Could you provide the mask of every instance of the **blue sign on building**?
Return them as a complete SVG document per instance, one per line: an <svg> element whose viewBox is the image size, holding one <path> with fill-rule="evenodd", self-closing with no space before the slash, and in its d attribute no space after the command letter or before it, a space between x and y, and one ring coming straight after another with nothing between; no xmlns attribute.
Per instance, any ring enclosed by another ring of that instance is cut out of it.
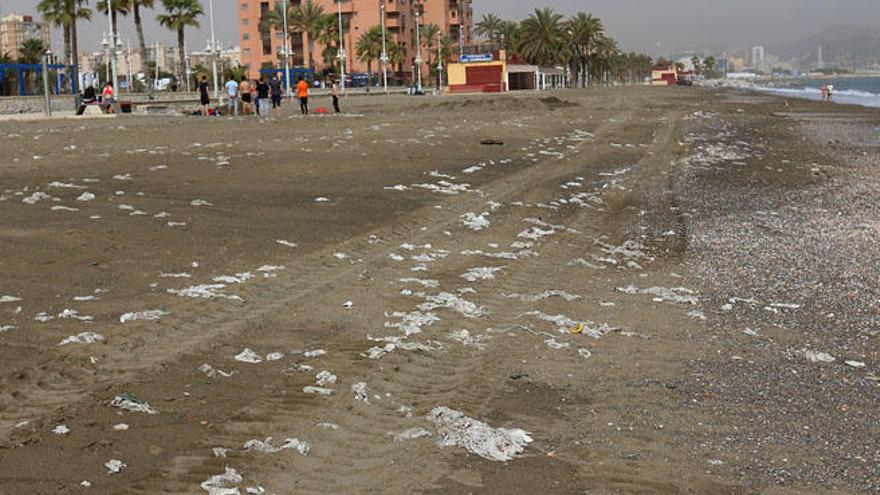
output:
<svg viewBox="0 0 880 495"><path fill-rule="evenodd" d="M463 63L488 62L493 62L494 58L492 53L487 53L485 54L462 54L460 57L460 62Z"/></svg>

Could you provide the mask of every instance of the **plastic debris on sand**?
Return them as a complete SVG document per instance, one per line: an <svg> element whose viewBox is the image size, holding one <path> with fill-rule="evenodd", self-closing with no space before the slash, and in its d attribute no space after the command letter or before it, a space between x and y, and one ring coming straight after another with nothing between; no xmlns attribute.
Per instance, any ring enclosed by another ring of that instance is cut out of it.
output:
<svg viewBox="0 0 880 495"><path fill-rule="evenodd" d="M833 356L825 352L816 351L810 350L803 350L804 356L809 362L815 363L831 363L836 360Z"/></svg>
<svg viewBox="0 0 880 495"><path fill-rule="evenodd" d="M444 308L449 309L469 318L474 318L486 316L488 312L485 308L474 303L463 299L451 293L446 292L442 292L438 294L426 297L426 302L420 305L419 309L423 311L431 311L440 308Z"/></svg>
<svg viewBox="0 0 880 495"><path fill-rule="evenodd" d="M352 384L351 389L354 395L355 400L364 402L369 403L367 388L367 384L364 382L360 382Z"/></svg>
<svg viewBox="0 0 880 495"><path fill-rule="evenodd" d="M545 339L545 343L549 348L559 350L559 349L568 348L570 344L556 341L556 340L551 338L546 340Z"/></svg>
<svg viewBox="0 0 880 495"><path fill-rule="evenodd" d="M552 315L539 311L530 311L520 316L532 316L537 318L554 324L560 332L569 333L569 329L577 327L579 330L583 324L583 330L578 332L593 338L599 338L615 329L606 323L598 326L593 322L588 321L580 322L574 320L562 314L556 315Z"/></svg>
<svg viewBox="0 0 880 495"><path fill-rule="evenodd" d="M337 376L327 370L323 370L316 375L316 384L320 387L324 387L335 384L337 380Z"/></svg>
<svg viewBox="0 0 880 495"><path fill-rule="evenodd" d="M108 474L117 474L124 470L127 467L125 463L119 460L113 459L103 464L108 470Z"/></svg>
<svg viewBox="0 0 880 495"><path fill-rule="evenodd" d="M70 433L71 430L65 425L61 424L52 429L52 433L56 434L57 435L64 435Z"/></svg>
<svg viewBox="0 0 880 495"><path fill-rule="evenodd" d="M427 327L440 320L435 313L431 312L424 313L420 311L416 311L407 313L399 312L385 313L386 318L398 318L401 322L385 322L385 328L398 328L407 336L413 335L421 332L423 327Z"/></svg>
<svg viewBox="0 0 880 495"><path fill-rule="evenodd" d="M309 394L313 394L325 396L328 396L332 394L332 389L325 388L316 386L307 386L303 388L303 392Z"/></svg>
<svg viewBox="0 0 880 495"><path fill-rule="evenodd" d="M202 372L210 378L214 378L218 376L224 377L228 377L232 376L233 372L227 372L217 369L206 363L197 368Z"/></svg>
<svg viewBox="0 0 880 495"><path fill-rule="evenodd" d="M110 403L111 406L133 412L143 413L151 415L155 415L159 412L152 407L145 401L131 394L124 394L113 397L115 398Z"/></svg>
<svg viewBox="0 0 880 495"><path fill-rule="evenodd" d="M570 302L581 299L581 296L572 294L562 290L547 290L540 294L534 295L511 294L505 295L505 297L518 299L523 302L535 302L555 297L557 297Z"/></svg>
<svg viewBox="0 0 880 495"><path fill-rule="evenodd" d="M474 282L482 280L491 280L495 278L495 274L506 267L477 267L470 269L465 273L460 276L462 278L470 282Z"/></svg>
<svg viewBox="0 0 880 495"><path fill-rule="evenodd" d="M239 296L222 294L219 290L226 288L226 284L204 284L202 285L196 285L181 289L167 289L168 293L184 297L209 299L214 298L223 298L231 300L242 301L242 300Z"/></svg>
<svg viewBox="0 0 880 495"><path fill-rule="evenodd" d="M666 301L675 303L696 305L699 304L699 299L695 294L693 290L682 287L672 288L658 287L654 287L643 289L638 288L631 284L630 286L622 288L617 288L618 292L631 295L638 294L647 294L655 296L656 302L662 302Z"/></svg>
<svg viewBox="0 0 880 495"><path fill-rule="evenodd" d="M199 486L210 495L242 495L238 488L243 481L242 477L234 468L226 467L223 475L214 475Z"/></svg>
<svg viewBox="0 0 880 495"><path fill-rule="evenodd" d="M154 321L158 320L163 316L170 314L161 310L147 310L140 312L131 312L121 315L119 319L121 323L126 323L132 321L142 320L147 321Z"/></svg>
<svg viewBox="0 0 880 495"><path fill-rule="evenodd" d="M482 422L466 416L461 412L445 407L437 407L426 417L436 427L439 438L438 443L442 446L458 446L472 453L489 460L502 462L512 460L517 455L523 452L525 445L533 441L529 433L521 429L493 428Z"/></svg>
<svg viewBox="0 0 880 495"><path fill-rule="evenodd" d="M311 447L309 443L301 441L295 438L288 438L279 446L272 445L272 438L270 437L263 441L254 439L246 442L243 447L245 451L254 451L269 454L277 453L283 450L293 450L305 456L309 453Z"/></svg>
<svg viewBox="0 0 880 495"><path fill-rule="evenodd" d="M64 339L56 345L63 346L71 344L91 344L97 342L103 341L105 339L102 335L92 332L84 332L79 334L70 336Z"/></svg>
<svg viewBox="0 0 880 495"><path fill-rule="evenodd" d="M460 343L465 346L471 346L480 350L484 350L488 347L484 342L491 337L484 335L472 335L467 329L460 329L462 330L453 331L448 334L449 339Z"/></svg>
<svg viewBox="0 0 880 495"><path fill-rule="evenodd" d="M395 442L399 442L421 438L424 438L433 436L432 432L426 429L422 428L412 428L398 432L390 432L386 434L392 437Z"/></svg>
<svg viewBox="0 0 880 495"><path fill-rule="evenodd" d="M488 229L491 224L488 219L489 213L485 212L478 214L472 212L468 212L461 216L462 222L464 225L472 230L477 231Z"/></svg>

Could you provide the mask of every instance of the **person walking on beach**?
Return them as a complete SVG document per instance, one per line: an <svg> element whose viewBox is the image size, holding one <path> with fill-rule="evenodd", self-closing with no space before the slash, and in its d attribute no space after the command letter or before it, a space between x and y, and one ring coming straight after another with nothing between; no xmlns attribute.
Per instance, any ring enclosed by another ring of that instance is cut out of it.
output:
<svg viewBox="0 0 880 495"><path fill-rule="evenodd" d="M823 102L828 101L828 94L827 85L823 83L820 87L820 97Z"/></svg>
<svg viewBox="0 0 880 495"><path fill-rule="evenodd" d="M225 89L227 94L228 100L229 116L239 116L238 95L239 86L237 81L232 77L225 85Z"/></svg>
<svg viewBox="0 0 880 495"><path fill-rule="evenodd" d="M268 118L269 114L269 106L270 102L269 98L270 90L270 86L266 81L265 76L262 76L256 86L259 110L259 116L263 118Z"/></svg>
<svg viewBox="0 0 880 495"><path fill-rule="evenodd" d="M207 76L203 75L199 83L198 88L200 98L201 112L203 116L208 116L209 114L208 106L210 102L208 91L208 87Z"/></svg>
<svg viewBox="0 0 880 495"><path fill-rule="evenodd" d="M270 91L271 95L272 107L276 112L280 112L280 109L282 101L282 84L276 73L269 82Z"/></svg>
<svg viewBox="0 0 880 495"><path fill-rule="evenodd" d="M828 84L827 87L827 100L829 103L833 101L834 84Z"/></svg>
<svg viewBox="0 0 880 495"><path fill-rule="evenodd" d="M330 83L332 101L334 110L337 114L341 113L339 105L339 95L340 97L339 88L339 84L335 78L331 78Z"/></svg>
<svg viewBox="0 0 880 495"><path fill-rule="evenodd" d="M300 101L301 112L304 116L309 114L308 101L309 84L306 82L302 76L300 76L297 86L297 95Z"/></svg>

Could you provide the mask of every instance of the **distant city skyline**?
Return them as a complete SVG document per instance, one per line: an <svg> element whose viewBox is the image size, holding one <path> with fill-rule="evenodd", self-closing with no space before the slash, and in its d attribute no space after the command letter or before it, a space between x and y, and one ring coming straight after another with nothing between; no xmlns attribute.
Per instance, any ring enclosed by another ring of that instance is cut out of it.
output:
<svg viewBox="0 0 880 495"><path fill-rule="evenodd" d="M737 47L766 46L768 51L831 27L840 25L871 26L880 18L880 0L684 0L550 0L538 1L474 0L475 19L489 12L511 20L521 20L536 8L548 6L568 15L582 9L602 18L610 35L621 43L622 48L650 54L678 52L694 49L722 50ZM234 13L234 0L215 0L217 38L226 46L238 46L237 18ZM90 23L83 23L80 28L80 45L82 51L100 50L101 34L109 30L106 16L96 14ZM148 42L176 43L174 34L156 24L155 17L161 10L161 2L157 0L157 8L144 14ZM1 0L0 15L13 13L35 14L39 0ZM201 29L188 30L188 50L204 50L208 37L208 19L204 16ZM120 17L119 30L123 39L137 43L132 18ZM53 29L53 44L60 48L60 30ZM207 13L208 0L201 0Z"/></svg>

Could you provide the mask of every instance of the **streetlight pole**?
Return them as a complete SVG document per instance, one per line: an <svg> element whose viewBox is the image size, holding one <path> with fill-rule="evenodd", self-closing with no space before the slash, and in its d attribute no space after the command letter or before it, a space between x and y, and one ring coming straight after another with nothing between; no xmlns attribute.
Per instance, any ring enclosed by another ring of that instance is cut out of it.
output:
<svg viewBox="0 0 880 495"><path fill-rule="evenodd" d="M386 38L386 6L384 2L380 5L381 13L382 44L382 51L381 60L383 68L383 87L386 95L388 92L387 62L388 60Z"/></svg>
<svg viewBox="0 0 880 495"><path fill-rule="evenodd" d="M464 51L464 34L465 24L463 16L464 9L463 8L463 0L458 0L458 9L459 17L458 15L459 23L459 52L461 55Z"/></svg>
<svg viewBox="0 0 880 495"><path fill-rule="evenodd" d="M211 41L212 68L213 84L214 100L217 101L219 97L219 89L217 63L218 51L215 35L214 12L214 0L209 0L209 7L210 27Z"/></svg>
<svg viewBox="0 0 880 495"><path fill-rule="evenodd" d="M421 26L420 22L421 14L421 4L416 4L417 9L415 14L416 24L416 49L417 51L415 60L417 68L417 93L422 94L422 66L421 49L420 36Z"/></svg>
<svg viewBox="0 0 880 495"><path fill-rule="evenodd" d="M442 56L442 36L438 32L438 63L437 67L438 71L438 89L441 95L443 94L443 68L444 68Z"/></svg>
<svg viewBox="0 0 880 495"><path fill-rule="evenodd" d="M345 73L345 59L346 57L344 45L343 22L341 4L342 0L337 0L339 33L339 50L338 57L340 61L340 71L341 75L340 88L344 93L346 84Z"/></svg>
<svg viewBox="0 0 880 495"><path fill-rule="evenodd" d="M283 27L285 43L284 50L285 83L288 96L290 96L291 92L290 69L289 63L291 50L288 27L288 7L287 0L283 0Z"/></svg>
<svg viewBox="0 0 880 495"><path fill-rule="evenodd" d="M109 47L109 53L111 68L113 91L113 95L115 98L118 94L118 78L116 54L117 44L117 37L113 21L112 9L112 0L107 0L107 14L110 28Z"/></svg>

